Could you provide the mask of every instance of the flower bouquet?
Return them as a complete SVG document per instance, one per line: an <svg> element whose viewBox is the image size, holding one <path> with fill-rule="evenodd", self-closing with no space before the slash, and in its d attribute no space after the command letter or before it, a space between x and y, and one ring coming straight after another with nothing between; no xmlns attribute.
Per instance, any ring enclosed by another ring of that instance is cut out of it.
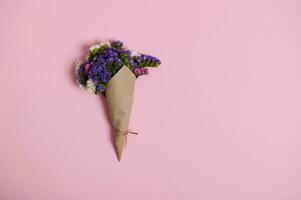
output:
<svg viewBox="0 0 301 200"><path fill-rule="evenodd" d="M127 131L132 107L135 82L136 78L149 73L147 67L157 67L161 64L160 60L152 56L131 51L123 46L123 43L119 41L108 41L97 44L90 47L88 54L84 61L80 62L76 62L76 75L78 83L81 87L86 89L91 93L104 95L106 100L114 134L114 143L117 157L120 162L123 150L126 144L127 137L128 133L135 133Z"/></svg>

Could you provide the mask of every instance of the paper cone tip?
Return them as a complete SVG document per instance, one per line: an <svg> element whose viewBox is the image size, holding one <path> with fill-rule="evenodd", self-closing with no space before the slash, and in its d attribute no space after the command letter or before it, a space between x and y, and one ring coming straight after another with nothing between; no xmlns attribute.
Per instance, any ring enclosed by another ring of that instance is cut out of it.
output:
<svg viewBox="0 0 301 200"><path fill-rule="evenodd" d="M125 144L126 136L122 135L117 135L119 136L115 137L115 147L116 155L118 160L121 161L122 156Z"/></svg>
<svg viewBox="0 0 301 200"><path fill-rule="evenodd" d="M116 152L117 158L120 162L122 158L123 149L123 145L116 145Z"/></svg>
<svg viewBox="0 0 301 200"><path fill-rule="evenodd" d="M119 157L117 156L118 161L121 162L121 157Z"/></svg>
<svg viewBox="0 0 301 200"><path fill-rule="evenodd" d="M122 149L121 151L117 149L117 157L118 161L121 161L122 155Z"/></svg>

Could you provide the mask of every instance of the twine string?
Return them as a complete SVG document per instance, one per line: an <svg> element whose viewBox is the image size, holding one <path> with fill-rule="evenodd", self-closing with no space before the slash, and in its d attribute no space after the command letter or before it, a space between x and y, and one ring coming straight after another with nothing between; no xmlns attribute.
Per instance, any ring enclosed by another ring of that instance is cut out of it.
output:
<svg viewBox="0 0 301 200"><path fill-rule="evenodd" d="M121 132L121 134L116 134L115 137L121 135L125 136L125 147L124 145L125 149L127 145L127 135L129 134L133 134L138 135L139 133L127 130L126 131L122 131L116 130L116 132Z"/></svg>

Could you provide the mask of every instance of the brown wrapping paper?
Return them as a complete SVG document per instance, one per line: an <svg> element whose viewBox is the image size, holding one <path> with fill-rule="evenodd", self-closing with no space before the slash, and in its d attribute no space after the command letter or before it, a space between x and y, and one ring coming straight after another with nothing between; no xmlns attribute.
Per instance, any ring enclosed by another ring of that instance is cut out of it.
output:
<svg viewBox="0 0 301 200"><path fill-rule="evenodd" d="M108 83L106 90L106 97L108 108L109 113L111 120L112 127L114 132L114 136L115 148L118 160L121 160L123 150L126 144L128 129L129 122L132 108L133 100L133 95L135 84L136 76L124 65L112 78Z"/></svg>

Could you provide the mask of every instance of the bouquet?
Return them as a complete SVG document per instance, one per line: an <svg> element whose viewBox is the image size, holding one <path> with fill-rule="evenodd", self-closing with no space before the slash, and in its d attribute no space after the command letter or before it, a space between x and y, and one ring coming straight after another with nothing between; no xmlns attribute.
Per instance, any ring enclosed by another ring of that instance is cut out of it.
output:
<svg viewBox="0 0 301 200"><path fill-rule="evenodd" d="M132 51L124 47L123 43L119 41L106 41L91 46L87 56L83 62L76 62L76 75L79 85L83 88L87 89L90 93L104 95L106 100L114 134L114 144L118 160L121 161L123 150L126 144L128 133L135 133L128 131L128 127L132 108L135 82L136 78L148 74L148 67L158 67L161 63L159 59L150 55L142 54Z"/></svg>

